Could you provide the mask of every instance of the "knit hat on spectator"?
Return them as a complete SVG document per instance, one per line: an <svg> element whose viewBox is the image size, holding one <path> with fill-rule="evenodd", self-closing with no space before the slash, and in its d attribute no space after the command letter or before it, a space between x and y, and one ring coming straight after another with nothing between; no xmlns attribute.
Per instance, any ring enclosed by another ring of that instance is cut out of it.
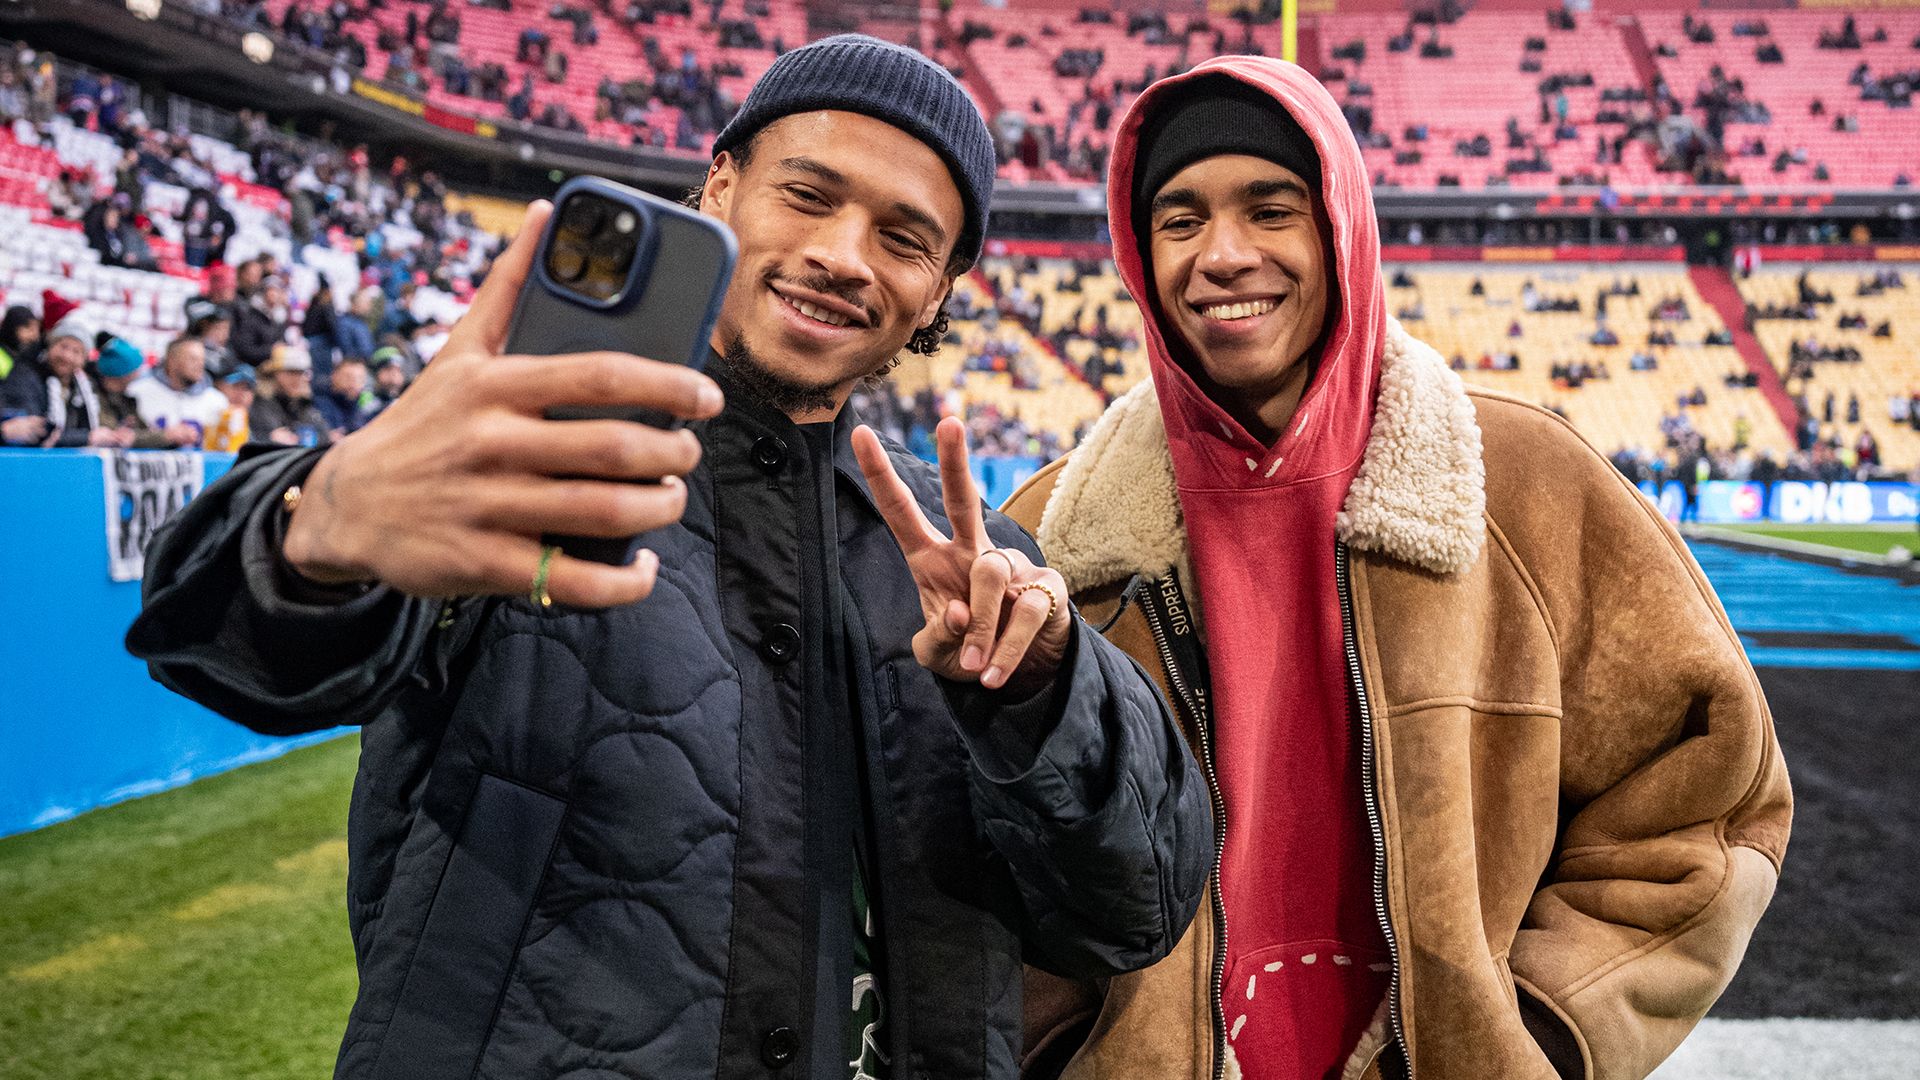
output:
<svg viewBox="0 0 1920 1080"><path fill-rule="evenodd" d="M145 359L138 348L119 338L111 338L100 350L97 362L98 370L103 377L113 378L133 373L145 365Z"/></svg>
<svg viewBox="0 0 1920 1080"><path fill-rule="evenodd" d="M374 350L369 362L369 367L376 371L387 366L405 366L405 357L401 350L394 346L383 346Z"/></svg>
<svg viewBox="0 0 1920 1080"><path fill-rule="evenodd" d="M97 330L89 320L77 313L70 313L61 318L46 335L45 341L49 347L61 338L71 337L80 341L90 354L94 348L97 336Z"/></svg>
<svg viewBox="0 0 1920 1080"><path fill-rule="evenodd" d="M52 327L57 325L71 312L80 306L80 302L69 300L52 290L48 289L42 292L42 309L41 326Z"/></svg>
<svg viewBox="0 0 1920 1080"><path fill-rule="evenodd" d="M770 123L791 114L821 110L847 111L874 117L908 132L937 152L947 165L962 198L966 218L954 252L971 262L979 256L997 169L992 138L970 95L945 68L916 51L864 35L842 33L785 53L767 69L713 145L715 155L742 145Z"/></svg>
<svg viewBox="0 0 1920 1080"><path fill-rule="evenodd" d="M250 365L241 363L235 369L219 380L221 383L232 384L243 383L249 386L257 386L257 378L254 368Z"/></svg>

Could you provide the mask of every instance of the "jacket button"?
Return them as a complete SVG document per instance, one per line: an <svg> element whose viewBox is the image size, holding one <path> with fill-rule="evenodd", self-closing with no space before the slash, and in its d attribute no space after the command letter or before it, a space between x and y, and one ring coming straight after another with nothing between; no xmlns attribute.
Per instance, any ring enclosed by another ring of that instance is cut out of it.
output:
<svg viewBox="0 0 1920 1080"><path fill-rule="evenodd" d="M800 636L797 630L789 624L782 623L775 626L767 631L759 647L760 656L769 663L780 664L788 663L797 656L800 646Z"/></svg>
<svg viewBox="0 0 1920 1080"><path fill-rule="evenodd" d="M761 1059L768 1068L778 1070L791 1063L798 1049L798 1039L792 1029L783 1026L772 1029L764 1036L761 1048Z"/></svg>
<svg viewBox="0 0 1920 1080"><path fill-rule="evenodd" d="M788 460L788 448L786 443L778 437L764 436L755 441L752 450L753 461L762 472L768 475L778 473Z"/></svg>

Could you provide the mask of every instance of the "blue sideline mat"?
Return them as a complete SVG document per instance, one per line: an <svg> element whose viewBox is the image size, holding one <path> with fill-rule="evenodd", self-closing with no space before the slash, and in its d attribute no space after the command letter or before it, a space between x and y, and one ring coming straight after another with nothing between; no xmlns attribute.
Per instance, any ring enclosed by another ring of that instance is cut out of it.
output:
<svg viewBox="0 0 1920 1080"><path fill-rule="evenodd" d="M1848 573L1839 569L1769 554L1749 553L1705 542L1690 547L1716 590L1755 667L1920 671L1920 589L1904 587L1893 578Z"/></svg>

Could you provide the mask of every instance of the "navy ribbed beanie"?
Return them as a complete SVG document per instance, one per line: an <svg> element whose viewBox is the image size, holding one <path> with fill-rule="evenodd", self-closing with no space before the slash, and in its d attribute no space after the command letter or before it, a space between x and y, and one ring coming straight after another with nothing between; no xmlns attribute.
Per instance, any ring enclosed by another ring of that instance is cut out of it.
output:
<svg viewBox="0 0 1920 1080"><path fill-rule="evenodd" d="M712 147L716 155L743 143L771 122L796 113L820 110L848 111L871 116L907 131L939 153L949 168L963 201L965 221L954 251L970 260L979 258L997 168L992 138L969 94L945 68L913 50L864 35L842 33L785 53L761 77Z"/></svg>

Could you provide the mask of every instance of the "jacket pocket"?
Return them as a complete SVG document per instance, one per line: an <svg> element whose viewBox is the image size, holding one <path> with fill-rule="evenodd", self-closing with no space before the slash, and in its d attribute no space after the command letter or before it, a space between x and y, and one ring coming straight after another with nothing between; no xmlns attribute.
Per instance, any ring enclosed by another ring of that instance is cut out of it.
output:
<svg viewBox="0 0 1920 1080"><path fill-rule="evenodd" d="M434 898L373 1073L376 1080L465 1080L473 1073L488 1036L566 810L564 801L491 775L482 775Z"/></svg>

